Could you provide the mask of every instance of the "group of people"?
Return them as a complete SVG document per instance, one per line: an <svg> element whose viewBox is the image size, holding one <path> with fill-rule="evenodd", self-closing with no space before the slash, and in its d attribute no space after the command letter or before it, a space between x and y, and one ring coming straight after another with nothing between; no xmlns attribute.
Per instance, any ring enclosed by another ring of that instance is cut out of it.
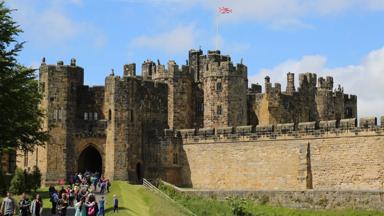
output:
<svg viewBox="0 0 384 216"><path fill-rule="evenodd" d="M34 199L30 202L26 194L24 193L23 193L19 202L19 215L22 216L41 216L42 214L43 207L43 203L41 198L39 194L36 195ZM10 192L8 192L6 197L2 200L0 211L0 215L5 216L10 216L17 215L16 209L16 204L13 198L12 197Z"/></svg>
<svg viewBox="0 0 384 216"><path fill-rule="evenodd" d="M99 192L102 196L107 190L109 193L109 189L111 185L108 179L106 179L98 173L85 172L84 174L80 173L76 175L71 175L69 183L71 184L67 188L61 187L61 190L57 191L52 185L49 189L50 201L52 204L51 212L53 215L58 214L59 216L66 215L67 210L68 206L75 207L76 211L76 216L88 216L105 215L105 201L103 195L99 201L100 202L96 202L95 194L98 188L100 188Z"/></svg>
<svg viewBox="0 0 384 216"><path fill-rule="evenodd" d="M51 210L51 215L66 216L68 207L75 207L75 216L105 216L105 200L103 194L108 191L111 185L108 179L106 179L98 173L85 172L84 174L80 173L71 176L69 181L70 185L67 187L62 186L60 190L56 190L55 186L50 186L48 190L50 201L52 205ZM30 203L27 196L24 192L18 204L19 213L18 215L25 216L41 216L43 209L43 203L40 195L38 193ZM17 215L16 207L16 204L9 191L1 204L0 216L10 216ZM118 211L118 200L115 194L113 197L114 212ZM101 197L97 202L95 193L99 193Z"/></svg>

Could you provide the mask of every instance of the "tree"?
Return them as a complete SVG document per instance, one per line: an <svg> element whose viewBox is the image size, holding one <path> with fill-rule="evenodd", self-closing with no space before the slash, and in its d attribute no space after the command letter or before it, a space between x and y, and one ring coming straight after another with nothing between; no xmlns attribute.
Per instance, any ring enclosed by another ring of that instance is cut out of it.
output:
<svg viewBox="0 0 384 216"><path fill-rule="evenodd" d="M22 31L11 16L13 10L6 8L4 2L0 2L0 116L0 152L6 149L19 149L25 151L32 151L36 145L42 145L48 138L48 133L42 130L42 123L44 114L38 105L41 99L41 95L38 88L38 82L36 79L35 69L27 68L17 62L16 58L23 47L24 42L18 42L17 37Z"/></svg>
<svg viewBox="0 0 384 216"><path fill-rule="evenodd" d="M2 167L0 164L0 195L4 194L6 189L5 175L3 173Z"/></svg>
<svg viewBox="0 0 384 216"><path fill-rule="evenodd" d="M17 168L15 172L15 174L12 179L10 183L10 186L9 191L12 193L16 194L20 194L26 191L27 188L25 182L25 175L24 171L19 168Z"/></svg>

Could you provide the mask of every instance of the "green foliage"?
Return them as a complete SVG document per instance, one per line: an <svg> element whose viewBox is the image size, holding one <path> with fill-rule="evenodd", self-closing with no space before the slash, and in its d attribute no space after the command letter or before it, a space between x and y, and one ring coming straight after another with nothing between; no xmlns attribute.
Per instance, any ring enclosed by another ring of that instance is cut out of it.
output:
<svg viewBox="0 0 384 216"><path fill-rule="evenodd" d="M9 191L15 194L20 194L24 192L30 192L33 190L34 192L41 187L41 173L39 169L35 166L34 167L31 173L29 173L18 168L16 169L15 174L12 179L10 183Z"/></svg>
<svg viewBox="0 0 384 216"><path fill-rule="evenodd" d="M25 180L25 175L22 169L17 168L15 172L15 174L12 179L10 185L9 191L14 194L20 194L26 191L27 187Z"/></svg>
<svg viewBox="0 0 384 216"><path fill-rule="evenodd" d="M0 151L7 149L21 149L27 151L32 151L36 145L42 145L48 138L48 133L42 130L42 125L43 113L38 107L41 97L38 86L34 69L26 68L17 62L16 57L23 47L23 42L17 42L17 37L22 31L11 16L12 10L5 7L4 2L0 2L0 93L0 111L3 115L0 119Z"/></svg>
<svg viewBox="0 0 384 216"><path fill-rule="evenodd" d="M227 198L227 200L231 208L231 210L234 216L250 216L253 214L248 213L246 209L247 201L244 199L243 199L236 197L234 198L230 197L232 198Z"/></svg>
<svg viewBox="0 0 384 216"><path fill-rule="evenodd" d="M4 194L5 193L5 189L8 187L6 187L5 176L3 172L1 164L0 165L0 194Z"/></svg>
<svg viewBox="0 0 384 216"><path fill-rule="evenodd" d="M166 193L172 198L193 212L197 215L222 215L231 216L235 215L264 216L332 216L384 216L384 212L351 209L331 210L310 210L284 208L265 205L270 200L262 197L258 199L259 206L255 201L251 200L235 198L229 198L223 201L218 200L214 198L205 198L194 196L190 196L179 192L170 187L160 183L159 189ZM265 204L261 206L263 199ZM323 200L324 203L328 203L328 201Z"/></svg>
<svg viewBox="0 0 384 216"><path fill-rule="evenodd" d="M31 175L30 173L32 184L31 190L32 188L36 193L36 190L40 188L41 186L41 179L42 175L38 167L36 166L34 166Z"/></svg>

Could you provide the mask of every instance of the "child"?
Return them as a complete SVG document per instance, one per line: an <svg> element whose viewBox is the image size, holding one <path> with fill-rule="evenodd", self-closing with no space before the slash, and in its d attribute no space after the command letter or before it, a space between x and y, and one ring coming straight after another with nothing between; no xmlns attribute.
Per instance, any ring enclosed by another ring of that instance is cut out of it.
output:
<svg viewBox="0 0 384 216"><path fill-rule="evenodd" d="M114 212L118 212L118 197L117 199L116 195L113 195L114 208Z"/></svg>
<svg viewBox="0 0 384 216"><path fill-rule="evenodd" d="M105 216L105 202L104 197L103 195L99 201L99 209L98 216Z"/></svg>

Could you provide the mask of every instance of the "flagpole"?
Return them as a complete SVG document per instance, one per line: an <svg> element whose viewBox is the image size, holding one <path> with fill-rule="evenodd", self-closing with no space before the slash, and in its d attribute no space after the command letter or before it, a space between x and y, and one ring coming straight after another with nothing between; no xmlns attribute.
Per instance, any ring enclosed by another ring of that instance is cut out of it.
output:
<svg viewBox="0 0 384 216"><path fill-rule="evenodd" d="M215 42L216 50L220 49L219 48L218 46L219 46L218 42L219 43L218 39L219 41L219 19L220 13L217 12L216 27L216 38Z"/></svg>

